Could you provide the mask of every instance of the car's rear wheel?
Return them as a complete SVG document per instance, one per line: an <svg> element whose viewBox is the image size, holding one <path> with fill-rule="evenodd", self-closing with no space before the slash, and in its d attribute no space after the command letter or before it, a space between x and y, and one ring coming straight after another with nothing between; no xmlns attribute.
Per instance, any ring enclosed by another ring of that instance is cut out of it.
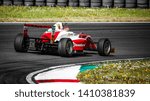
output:
<svg viewBox="0 0 150 101"><path fill-rule="evenodd" d="M21 33L19 33L15 38L14 43L14 47L17 52L27 52L29 47L29 39L28 38L24 38L23 34Z"/></svg>
<svg viewBox="0 0 150 101"><path fill-rule="evenodd" d="M69 57L73 55L73 43L71 39L67 38L62 38L59 42L58 47L58 51L59 55L65 57Z"/></svg>
<svg viewBox="0 0 150 101"><path fill-rule="evenodd" d="M105 38L101 39L98 41L97 48L99 55L104 56L106 56L110 55L111 49L111 43L109 39Z"/></svg>

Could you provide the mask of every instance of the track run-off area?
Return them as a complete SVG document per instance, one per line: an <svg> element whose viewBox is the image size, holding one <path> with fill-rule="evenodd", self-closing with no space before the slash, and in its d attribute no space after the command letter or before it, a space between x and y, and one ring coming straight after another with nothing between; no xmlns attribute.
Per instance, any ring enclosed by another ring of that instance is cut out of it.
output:
<svg viewBox="0 0 150 101"><path fill-rule="evenodd" d="M23 24L25 23L0 23L0 83L3 84L22 84L29 83L26 79L27 75L33 72L34 72L45 69L49 67L56 67L63 68L62 64L63 65L72 64L78 64L87 62L98 61L111 60L118 59L139 58L141 58L150 57L150 23L97 23L92 22L90 23L67 23L67 24L70 28L70 30L75 32L78 33L83 32L91 35L96 42L99 38L109 38L111 41L112 45L116 50L116 52L106 57L100 56L95 52L85 52L85 54L76 55L73 57L60 57L59 55L55 54L45 54L43 55L38 52L29 51L28 53L21 53L15 52L13 44L14 44L14 40L15 36L23 30ZM33 36L39 37L45 30L47 29L32 29L30 30L31 36ZM47 25L47 24L51 25L54 23L43 23L42 24ZM65 71L68 72L69 70Z"/></svg>
<svg viewBox="0 0 150 101"><path fill-rule="evenodd" d="M78 72L79 73L80 73L84 71L89 70L96 68L98 67L96 66L106 63L110 63L115 62L117 63L121 61L139 61L145 59L149 59L149 57L145 58L136 58L122 59L106 60L102 61L98 61L88 62L72 64L64 65L55 66L49 67L45 69L39 70L31 73L27 75L26 79L28 83L33 84L55 83L63 83L67 84L76 83L84 83L77 79ZM89 65L90 64L92 65Z"/></svg>

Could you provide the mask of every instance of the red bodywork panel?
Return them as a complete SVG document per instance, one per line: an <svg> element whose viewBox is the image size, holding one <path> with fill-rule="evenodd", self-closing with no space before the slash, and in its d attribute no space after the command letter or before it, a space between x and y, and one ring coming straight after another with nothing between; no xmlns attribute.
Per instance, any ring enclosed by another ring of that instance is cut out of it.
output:
<svg viewBox="0 0 150 101"><path fill-rule="evenodd" d="M42 34L40 38L43 39L42 42L50 42L48 41L52 39L51 36L51 32L46 32ZM60 32L55 32L54 37L54 41L56 39ZM45 39L50 39L48 40L43 40Z"/></svg>
<svg viewBox="0 0 150 101"><path fill-rule="evenodd" d="M88 49L92 50L96 50L97 48L95 43L91 41L91 39L89 35L85 34L79 34L79 38L81 39L73 40L73 42L78 45L74 45L73 49L77 51L82 51L87 49L90 50ZM80 45L81 45L81 46L80 47ZM85 46L82 46L83 45Z"/></svg>

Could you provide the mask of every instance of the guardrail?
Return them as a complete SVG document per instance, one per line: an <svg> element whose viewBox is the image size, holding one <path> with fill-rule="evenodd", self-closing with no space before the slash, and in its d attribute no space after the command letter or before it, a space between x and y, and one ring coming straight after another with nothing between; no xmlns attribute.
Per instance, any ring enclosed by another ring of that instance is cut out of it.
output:
<svg viewBox="0 0 150 101"><path fill-rule="evenodd" d="M0 5L7 5L24 6L22 5L27 6L48 6L53 7L58 6L67 7L65 6L78 7L95 7L99 8L102 7L113 8L111 7L118 8L150 8L150 0L0 0Z"/></svg>

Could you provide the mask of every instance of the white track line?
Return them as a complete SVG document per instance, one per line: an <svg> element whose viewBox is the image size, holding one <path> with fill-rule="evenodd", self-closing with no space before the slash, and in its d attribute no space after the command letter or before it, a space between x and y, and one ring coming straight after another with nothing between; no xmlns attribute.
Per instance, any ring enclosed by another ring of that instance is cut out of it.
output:
<svg viewBox="0 0 150 101"><path fill-rule="evenodd" d="M119 61L132 60L138 60L143 59L150 58L150 57L145 57L147 58L134 58L124 59L120 59L110 60L98 61L86 62L73 64L63 65L49 67L45 69L39 70L31 73L26 76L26 78L27 82L31 84L35 84L35 82L33 82L32 77L37 74L42 72L47 71L51 69L64 68L78 65L90 64L94 63L105 62L112 62Z"/></svg>

